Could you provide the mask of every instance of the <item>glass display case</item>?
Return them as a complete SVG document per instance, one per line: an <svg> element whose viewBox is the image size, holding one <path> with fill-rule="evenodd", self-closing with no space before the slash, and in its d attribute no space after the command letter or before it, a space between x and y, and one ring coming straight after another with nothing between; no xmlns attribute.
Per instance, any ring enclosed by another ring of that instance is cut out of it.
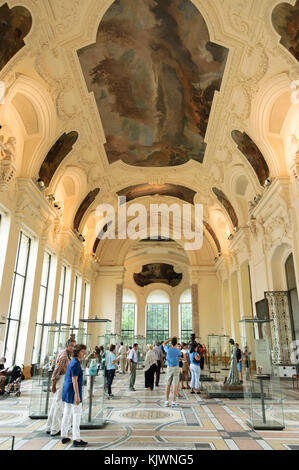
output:
<svg viewBox="0 0 299 470"><path fill-rule="evenodd" d="M98 369L97 374L95 375L90 375L89 370L90 362L83 361L82 367L84 372L82 408L81 429L100 429L105 425L107 413L105 402L105 390L106 386L105 369Z"/></svg>
<svg viewBox="0 0 299 470"><path fill-rule="evenodd" d="M216 379L216 374L220 372L220 371L215 369L218 365L221 357L221 345L220 336L218 335L208 335L208 358L209 370L210 374L215 374L215 381Z"/></svg>
<svg viewBox="0 0 299 470"><path fill-rule="evenodd" d="M82 404L83 410L81 422L81 429L100 429L105 425L106 419L105 392L106 386L106 371L105 367L99 368L96 375L90 375L89 364L85 360L82 366L84 372L83 389L83 397ZM105 333L97 337L98 342L97 346L103 346L105 351L111 343L111 321L106 319L100 319L96 317L89 319L84 319L79 321L88 325L101 326L101 330Z"/></svg>
<svg viewBox="0 0 299 470"><path fill-rule="evenodd" d="M5 328L5 324L4 322L0 322L0 357L2 357L4 350L4 340Z"/></svg>
<svg viewBox="0 0 299 470"><path fill-rule="evenodd" d="M134 340L133 344L137 343L138 345L138 360L137 369L141 370L142 369L144 368L144 364L146 353L146 347L147 343L146 342L146 338L143 336L134 336Z"/></svg>
<svg viewBox="0 0 299 470"><path fill-rule="evenodd" d="M221 356L222 370L229 370L230 358L230 343L229 345L230 336L226 335L222 335L220 336Z"/></svg>
<svg viewBox="0 0 299 470"><path fill-rule="evenodd" d="M120 345L121 339L119 335L117 334L111 334L110 340L110 344L112 344L116 346L116 351L118 351Z"/></svg>
<svg viewBox="0 0 299 470"><path fill-rule="evenodd" d="M12 437L0 437L0 451L10 451L14 450L15 442L15 436L10 436Z"/></svg>
<svg viewBox="0 0 299 470"><path fill-rule="evenodd" d="M32 365L31 370L32 386L29 409L29 417L32 419L47 419L51 393L51 380L57 355L64 349L67 341L70 337L70 330L69 325L63 324L52 323L48 324L39 324L36 326L42 326L43 336L43 340L39 355L39 362Z"/></svg>
<svg viewBox="0 0 299 470"><path fill-rule="evenodd" d="M282 394L279 374L274 355L277 348L273 347L271 336L271 320L265 320L254 318L244 318L240 323L242 357L243 369L244 407L248 417L248 422L253 429L258 430L280 430L284 429L284 418Z"/></svg>

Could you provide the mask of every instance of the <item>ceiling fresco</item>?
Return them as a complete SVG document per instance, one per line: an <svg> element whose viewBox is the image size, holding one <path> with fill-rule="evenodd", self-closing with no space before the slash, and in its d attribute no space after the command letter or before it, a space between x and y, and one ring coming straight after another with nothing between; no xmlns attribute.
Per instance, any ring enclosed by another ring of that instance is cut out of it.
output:
<svg viewBox="0 0 299 470"><path fill-rule="evenodd" d="M273 10L272 17L272 22L274 27L278 33L281 37L281 44L299 61L299 0L297 0L295 5L293 6L288 3L284 3L280 4Z"/></svg>
<svg viewBox="0 0 299 470"><path fill-rule="evenodd" d="M44 161L40 169L39 175L40 179L44 182L45 186L48 187L57 169L62 162L65 158L71 151L78 138L78 134L75 130L67 134L65 132L56 142L52 147Z"/></svg>
<svg viewBox="0 0 299 470"><path fill-rule="evenodd" d="M157 195L169 196L177 198L182 200L190 204L194 204L194 199L196 192L188 188L182 186L170 184L153 185L147 184L140 184L142 185L137 185L126 188L118 192L118 196L125 196L128 202L140 197Z"/></svg>
<svg viewBox="0 0 299 470"><path fill-rule="evenodd" d="M218 239L214 231L210 225L206 222L204 220L204 226L209 233L213 239L217 248L219 254L220 252L221 254L221 247Z"/></svg>
<svg viewBox="0 0 299 470"><path fill-rule="evenodd" d="M258 178L261 185L263 186L266 180L270 174L268 166L260 150L248 135L244 131L242 134L239 130L234 130L231 135L234 141L238 146L238 148L248 161L253 168Z"/></svg>
<svg viewBox="0 0 299 470"><path fill-rule="evenodd" d="M238 227L238 218L234 209L232 205L226 196L222 191L217 188L213 188L213 191L221 205L224 207L228 214L231 220L234 227Z"/></svg>
<svg viewBox="0 0 299 470"><path fill-rule="evenodd" d="M183 277L182 273L176 273L173 266L167 264L159 263L154 263L143 266L142 273L134 273L134 281L138 286L143 287L155 283L161 283L166 284L172 287L175 287L181 283Z"/></svg>
<svg viewBox="0 0 299 470"><path fill-rule="evenodd" d="M206 146L204 140L211 111L215 91L220 89L228 54L228 48L210 42L208 30L202 15L190 0L116 0L108 10L99 26L96 43L77 51L88 89L94 94L101 118L106 138L106 152L110 164L120 160L130 165L146 167L163 167L181 165L192 159L198 162L203 162Z"/></svg>
<svg viewBox="0 0 299 470"><path fill-rule="evenodd" d="M79 227L83 217L86 212L91 205L95 200L101 189L97 188L96 189L90 192L86 197L80 206L76 214L74 221L74 229L79 231Z"/></svg>
<svg viewBox="0 0 299 470"><path fill-rule="evenodd" d="M29 32L32 26L32 18L30 13L26 8L19 6L10 9L6 3L0 7L0 72L13 56L25 45L24 38Z"/></svg>

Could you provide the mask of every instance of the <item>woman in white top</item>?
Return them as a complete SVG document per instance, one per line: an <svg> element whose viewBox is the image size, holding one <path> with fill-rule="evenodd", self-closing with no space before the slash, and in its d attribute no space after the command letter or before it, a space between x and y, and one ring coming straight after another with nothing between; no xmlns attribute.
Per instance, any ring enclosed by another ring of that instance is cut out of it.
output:
<svg viewBox="0 0 299 470"><path fill-rule="evenodd" d="M147 390L153 390L154 388L154 375L156 371L157 367L157 364L156 355L153 349L153 345L149 344L151 345L147 345L147 352L145 360L145 388L147 388Z"/></svg>

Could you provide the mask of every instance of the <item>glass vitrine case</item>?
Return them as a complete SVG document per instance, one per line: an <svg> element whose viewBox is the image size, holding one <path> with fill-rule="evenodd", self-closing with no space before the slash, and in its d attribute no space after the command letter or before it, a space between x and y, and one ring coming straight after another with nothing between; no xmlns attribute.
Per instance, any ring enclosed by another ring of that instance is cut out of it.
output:
<svg viewBox="0 0 299 470"><path fill-rule="evenodd" d="M4 322L0 322L0 356L1 358L3 353L4 347L4 340L5 328L5 324Z"/></svg>
<svg viewBox="0 0 299 470"><path fill-rule="evenodd" d="M216 371L216 367L218 366L221 356L221 345L220 336L218 335L208 335L208 344L209 372L215 374L219 372L220 371Z"/></svg>
<svg viewBox="0 0 299 470"><path fill-rule="evenodd" d="M48 324L38 324L36 325L42 333L42 341L40 344L40 350L36 353L37 355L38 362L33 364L31 370L32 386L29 409L29 417L32 419L47 419L51 395L51 380L57 355L64 349L67 341L70 337L70 332L69 325L63 324L52 323Z"/></svg>
<svg viewBox="0 0 299 470"><path fill-rule="evenodd" d="M137 350L138 356L138 360L137 369L142 369L144 368L144 364L146 353L146 347L147 343L146 342L146 338L143 336L134 336L134 340L133 344L137 343L138 345L138 352Z"/></svg>
<svg viewBox="0 0 299 470"><path fill-rule="evenodd" d="M81 422L81 429L100 429L105 425L106 419L105 393L106 385L106 372L105 367L98 368L96 376L90 373L90 361L88 364L85 360L82 366L84 372L83 391L83 397L82 404L83 410ZM111 343L111 320L94 318L80 321L90 326L97 326L104 334L97 336L98 346L103 346L105 351ZM103 366L106 363L102 361Z"/></svg>
<svg viewBox="0 0 299 470"><path fill-rule="evenodd" d="M248 422L253 429L260 430L280 430L284 429L284 418L282 394L279 374L278 371L278 365L275 359L275 352L277 348L273 347L271 331L271 320L260 320L256 318L244 318L240 323L242 360L243 366L244 409L248 417Z"/></svg>
<svg viewBox="0 0 299 470"><path fill-rule="evenodd" d="M229 345L230 336L226 335L222 335L220 336L221 356L222 370L229 370L230 358L230 343Z"/></svg>

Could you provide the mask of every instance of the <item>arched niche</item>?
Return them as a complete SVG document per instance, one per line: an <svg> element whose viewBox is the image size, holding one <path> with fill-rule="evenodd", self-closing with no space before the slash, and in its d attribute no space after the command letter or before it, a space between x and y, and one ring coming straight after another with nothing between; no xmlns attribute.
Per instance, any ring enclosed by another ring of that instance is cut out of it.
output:
<svg viewBox="0 0 299 470"><path fill-rule="evenodd" d="M73 147L78 139L79 135L76 131L72 131L67 134L65 132L56 142L52 147L48 153L40 169L39 173L39 177L44 183L47 188L50 184L52 179L56 171L68 154L72 151Z"/></svg>
<svg viewBox="0 0 299 470"><path fill-rule="evenodd" d="M274 251L271 260L271 266L272 276L273 290L280 291L287 290L287 285L285 273L285 263L288 257L291 252L291 246L286 243L283 243L277 247Z"/></svg>
<svg viewBox="0 0 299 470"><path fill-rule="evenodd" d="M24 39L30 31L32 26L32 17L28 9L27 9L22 6L17 6L10 9L7 3L6 3L0 7L0 39L1 37L0 46L0 72L5 66L25 45Z"/></svg>
<svg viewBox="0 0 299 470"><path fill-rule="evenodd" d="M249 136L244 132L243 133L237 130L233 130L231 134L234 141L237 145L239 150L249 163L255 172L261 186L263 186L266 180L270 175L269 168L266 162L264 157L261 152L257 146Z"/></svg>
<svg viewBox="0 0 299 470"><path fill-rule="evenodd" d="M78 51L79 58L88 89L94 94L101 117L106 139L106 151L110 164L120 160L130 165L150 167L156 166L161 167L181 165L192 159L203 163L206 146L205 137L215 92L220 90L229 49L211 42L207 26L202 15L192 1L171 0L160 2L148 0L118 0L112 4L103 17L99 27L95 44L85 47Z"/></svg>
<svg viewBox="0 0 299 470"><path fill-rule="evenodd" d="M299 18L299 0L297 0L294 6L290 4L285 2L280 4L275 7L272 13L272 23L275 29L280 36L281 37L280 42L286 49L289 53L293 55L298 62L299 58L299 42L298 38Z"/></svg>

